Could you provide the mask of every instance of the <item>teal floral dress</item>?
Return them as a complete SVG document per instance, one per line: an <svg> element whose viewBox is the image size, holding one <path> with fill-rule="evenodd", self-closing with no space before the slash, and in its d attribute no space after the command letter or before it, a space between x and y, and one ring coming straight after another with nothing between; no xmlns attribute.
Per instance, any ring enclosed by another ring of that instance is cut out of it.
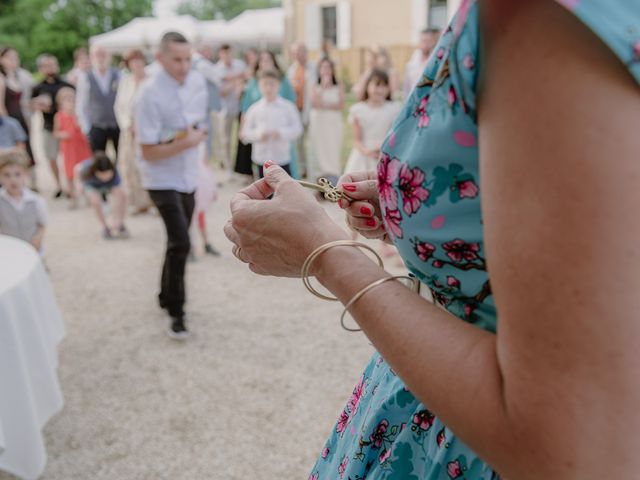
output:
<svg viewBox="0 0 640 480"><path fill-rule="evenodd" d="M395 123L383 147L378 169L379 191L385 224L409 270L429 287L436 302L461 320L492 332L496 331L497 317L486 267L480 201L476 96L479 55L479 1L463 0L460 10L440 39L421 80ZM456 479L479 480L498 479L498 475L469 448L423 404L417 400L380 355L376 353L369 363L342 412L310 475L309 480L447 480ZM596 33L624 63L640 83L640 4L629 0L557 0Z"/></svg>

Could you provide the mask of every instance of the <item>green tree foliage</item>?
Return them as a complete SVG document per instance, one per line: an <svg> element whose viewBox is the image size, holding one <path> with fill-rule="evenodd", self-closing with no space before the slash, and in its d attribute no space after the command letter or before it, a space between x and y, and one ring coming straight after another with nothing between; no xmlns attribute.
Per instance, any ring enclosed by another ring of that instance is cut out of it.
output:
<svg viewBox="0 0 640 480"><path fill-rule="evenodd" d="M11 45L19 51L26 66L33 69L35 59L40 53L47 52L56 55L65 69L71 65L73 50L80 46L86 46L90 36L109 31L126 23L135 17L152 15L153 0L0 0L0 45Z"/></svg>
<svg viewBox="0 0 640 480"><path fill-rule="evenodd" d="M204 20L208 20L222 18L228 20L248 9L257 9L262 8L277 7L281 5L281 0L183 0L178 8L177 13L184 14L190 14L197 18Z"/></svg>

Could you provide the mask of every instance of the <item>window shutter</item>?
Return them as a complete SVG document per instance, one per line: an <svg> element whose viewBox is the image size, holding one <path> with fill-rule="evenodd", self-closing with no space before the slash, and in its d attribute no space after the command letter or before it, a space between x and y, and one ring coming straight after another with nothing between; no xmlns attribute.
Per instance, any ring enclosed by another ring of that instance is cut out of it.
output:
<svg viewBox="0 0 640 480"><path fill-rule="evenodd" d="M321 37L322 21L320 14L320 6L314 3L308 3L305 8L305 42L307 47L311 50L319 50L321 47L322 41Z"/></svg>
<svg viewBox="0 0 640 480"><path fill-rule="evenodd" d="M351 36L352 31L351 26L351 2L348 0L341 0L337 5L337 48L341 50L351 49L352 41Z"/></svg>

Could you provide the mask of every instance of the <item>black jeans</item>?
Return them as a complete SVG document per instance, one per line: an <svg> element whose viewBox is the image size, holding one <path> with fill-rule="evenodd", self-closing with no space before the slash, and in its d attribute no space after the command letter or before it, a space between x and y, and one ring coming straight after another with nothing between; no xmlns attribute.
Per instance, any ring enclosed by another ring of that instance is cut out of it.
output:
<svg viewBox="0 0 640 480"><path fill-rule="evenodd" d="M106 150L108 140L111 140L117 153L120 134L119 128L103 128L92 126L89 133L89 140L91 148L93 152L104 151ZM118 160L116 155L116 159L113 159L114 163Z"/></svg>
<svg viewBox="0 0 640 480"><path fill-rule="evenodd" d="M186 300L184 276L186 263L191 246L190 244L189 229L195 206L195 198L194 193L182 193L172 190L149 190L149 195L159 212L164 222L167 234L167 248L162 272L159 299L160 306L166 309L173 318L181 318L184 314L184 305Z"/></svg>

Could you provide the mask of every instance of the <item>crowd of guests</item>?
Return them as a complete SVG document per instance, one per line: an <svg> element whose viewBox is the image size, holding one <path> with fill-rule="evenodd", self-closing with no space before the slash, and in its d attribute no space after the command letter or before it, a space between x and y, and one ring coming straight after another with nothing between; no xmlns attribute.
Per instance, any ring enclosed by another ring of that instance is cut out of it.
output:
<svg viewBox="0 0 640 480"><path fill-rule="evenodd" d="M100 46L75 50L73 68L63 77L57 57L44 53L37 58L37 80L21 66L18 51L10 46L0 49L0 193L0 233L11 233L29 242L41 251L47 207L39 195L31 137L34 113L42 116L39 151L43 152L55 182L54 199L67 198L72 209L84 202L94 210L104 240L130 237L125 221L128 213L138 215L156 209L166 225L168 243L161 281L160 304L172 318L172 335L184 337L184 271L194 235L189 232L193 218L206 253L219 255L207 238L206 213L216 197L216 186L243 176L245 183L262 176L265 161L276 162L294 177L315 180L322 176L336 179L344 172L342 154L344 131L345 88L339 78L335 62L326 51L317 62L311 62L304 44L292 45L290 67L284 71L275 52L249 49L238 59L229 45L195 50L180 33L168 33L153 60L137 49L127 53L117 67L110 53ZM346 163L347 172L374 169L381 145L400 107L398 99L411 93L437 40L438 32L424 31L418 48L407 66L404 92L387 50L377 46L366 51L366 68L351 90L358 100L349 111L348 121L353 131L352 152ZM28 215L30 228L16 232L19 217ZM209 164L215 153L221 174L215 175Z"/></svg>

